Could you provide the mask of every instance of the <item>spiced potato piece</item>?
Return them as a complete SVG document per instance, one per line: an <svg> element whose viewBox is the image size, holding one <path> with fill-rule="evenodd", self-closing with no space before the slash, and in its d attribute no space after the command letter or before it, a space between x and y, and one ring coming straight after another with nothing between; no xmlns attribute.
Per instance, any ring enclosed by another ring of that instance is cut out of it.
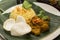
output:
<svg viewBox="0 0 60 40"><path fill-rule="evenodd" d="M31 32L35 35L40 35L41 32L44 32L48 30L49 28L49 21L48 20L44 20L36 16L34 16L31 21L31 25L30 23L32 30Z"/></svg>
<svg viewBox="0 0 60 40"><path fill-rule="evenodd" d="M35 35L40 35L41 31L41 28L38 26L34 26L33 24L31 33Z"/></svg>
<svg viewBox="0 0 60 40"><path fill-rule="evenodd" d="M49 29L49 25L47 24L43 24L41 27L42 30L40 31L44 32L48 30Z"/></svg>
<svg viewBox="0 0 60 40"><path fill-rule="evenodd" d="M37 24L42 25L43 20L39 18L36 16L34 16L31 21L33 24L37 25L39 25Z"/></svg>

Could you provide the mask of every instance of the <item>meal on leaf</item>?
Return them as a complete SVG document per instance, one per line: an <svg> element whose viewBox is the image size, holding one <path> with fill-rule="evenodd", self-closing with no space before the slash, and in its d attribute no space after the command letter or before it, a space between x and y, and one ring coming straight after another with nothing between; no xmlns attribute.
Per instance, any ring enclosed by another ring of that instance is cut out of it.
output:
<svg viewBox="0 0 60 40"><path fill-rule="evenodd" d="M10 32L12 36L20 36L31 33L31 34L36 35L40 35L41 33L46 31L50 29L49 28L50 17L44 14L47 13L43 10L40 10L39 13L36 13L34 9L32 7L33 5L27 1L24 1L22 5L23 6L16 6L12 11L9 16L9 19L8 19L4 22L3 27L5 30Z"/></svg>

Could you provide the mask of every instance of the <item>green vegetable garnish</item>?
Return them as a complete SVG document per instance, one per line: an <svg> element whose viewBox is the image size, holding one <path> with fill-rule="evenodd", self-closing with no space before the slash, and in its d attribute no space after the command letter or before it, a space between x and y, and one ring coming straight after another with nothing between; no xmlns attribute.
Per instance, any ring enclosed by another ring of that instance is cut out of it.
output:
<svg viewBox="0 0 60 40"><path fill-rule="evenodd" d="M42 19L44 20L48 19L48 16L43 16Z"/></svg>
<svg viewBox="0 0 60 40"><path fill-rule="evenodd" d="M45 11L41 10L37 16L44 20L48 19L48 16L45 15Z"/></svg>
<svg viewBox="0 0 60 40"><path fill-rule="evenodd" d="M26 9L28 9L32 7L32 6L29 2L25 0L23 3L23 7Z"/></svg>
<svg viewBox="0 0 60 40"><path fill-rule="evenodd" d="M38 15L38 17L42 18L44 15L45 11L41 10Z"/></svg>

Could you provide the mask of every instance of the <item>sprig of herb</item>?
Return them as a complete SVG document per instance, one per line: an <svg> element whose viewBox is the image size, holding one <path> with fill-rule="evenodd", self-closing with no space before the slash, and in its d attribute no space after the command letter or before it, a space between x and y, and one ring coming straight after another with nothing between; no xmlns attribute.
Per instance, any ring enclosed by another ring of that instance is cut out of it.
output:
<svg viewBox="0 0 60 40"><path fill-rule="evenodd" d="M43 19L44 20L48 19L48 16L45 15L45 11L41 10L37 16Z"/></svg>
<svg viewBox="0 0 60 40"><path fill-rule="evenodd" d="M32 7L32 4L31 4L27 1L26 0L24 1L22 6L26 9L28 9Z"/></svg>
<svg viewBox="0 0 60 40"><path fill-rule="evenodd" d="M41 18L44 16L45 11L41 10L37 16Z"/></svg>

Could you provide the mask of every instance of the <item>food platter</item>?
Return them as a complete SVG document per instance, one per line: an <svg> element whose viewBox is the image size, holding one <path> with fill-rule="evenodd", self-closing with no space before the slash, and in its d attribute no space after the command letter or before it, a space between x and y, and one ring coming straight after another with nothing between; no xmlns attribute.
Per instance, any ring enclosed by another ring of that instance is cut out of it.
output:
<svg viewBox="0 0 60 40"><path fill-rule="evenodd" d="M4 36L6 39L8 39L8 40L47 40L50 39L51 40L54 39L55 37L58 36L60 33L59 32L60 31L60 25L59 24L60 23L60 19L59 19L60 18L60 14L59 14L60 12L56 9L57 11L55 11L53 10L52 12L51 10L47 10L48 8L42 8L47 6L47 4L45 6L44 3L37 3L37 2L34 3L46 11L47 11L47 15L49 15L51 17L51 22L50 22L51 24L50 24L51 27L50 27L50 30L44 33L41 34L40 36L35 36L30 34L30 35L28 34L28 35L25 35L20 37L15 37L10 35L11 35L5 31L2 27L2 25L0 25L1 27L0 27L0 31L2 35ZM8 9L4 13L1 14L4 15L5 13L8 13L11 12L16 6L21 6L22 4L19 4L19 5L14 6ZM48 6L50 8L50 5ZM57 34L56 34L57 31ZM7 17L9 17L7 16ZM2 31L4 31L2 32ZM54 11L54 12L53 12ZM1 23L0 23L1 24ZM52 37L52 38L51 38Z"/></svg>

